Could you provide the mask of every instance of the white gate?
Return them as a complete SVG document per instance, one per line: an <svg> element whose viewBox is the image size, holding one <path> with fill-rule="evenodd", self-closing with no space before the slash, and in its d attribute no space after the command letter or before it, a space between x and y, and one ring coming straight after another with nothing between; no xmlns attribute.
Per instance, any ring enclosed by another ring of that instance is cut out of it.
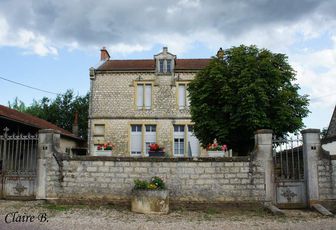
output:
<svg viewBox="0 0 336 230"><path fill-rule="evenodd" d="M9 128L5 128L3 135L0 135L0 176L1 182L0 193L0 197L6 199L35 199L36 168L37 158L37 149L38 139L37 135L14 135L16 134L8 135Z"/></svg>

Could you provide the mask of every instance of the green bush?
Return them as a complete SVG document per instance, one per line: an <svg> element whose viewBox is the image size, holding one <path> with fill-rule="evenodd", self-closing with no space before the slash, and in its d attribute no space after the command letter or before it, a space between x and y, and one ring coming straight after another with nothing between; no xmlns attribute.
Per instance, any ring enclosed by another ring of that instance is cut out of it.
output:
<svg viewBox="0 0 336 230"><path fill-rule="evenodd" d="M139 190L143 190L148 188L149 184L148 182L143 180L135 179L134 182L134 189Z"/></svg>
<svg viewBox="0 0 336 230"><path fill-rule="evenodd" d="M135 179L134 182L134 190L160 190L165 189L165 184L161 178L155 176L151 178L150 182L146 181L147 180L143 180Z"/></svg>

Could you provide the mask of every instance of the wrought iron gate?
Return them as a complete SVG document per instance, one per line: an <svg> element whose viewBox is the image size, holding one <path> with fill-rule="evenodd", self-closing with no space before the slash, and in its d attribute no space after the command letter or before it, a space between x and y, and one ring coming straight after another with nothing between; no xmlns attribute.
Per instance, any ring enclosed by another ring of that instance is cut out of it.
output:
<svg viewBox="0 0 336 230"><path fill-rule="evenodd" d="M37 147L38 139L37 135L14 135L16 134L8 135L9 128L5 128L3 135L0 135L0 176L1 182L0 193L0 197L6 199L35 199L36 168L37 160Z"/></svg>
<svg viewBox="0 0 336 230"><path fill-rule="evenodd" d="M307 206L306 184L304 176L304 171L303 150L302 141L298 136L294 139L273 139L273 150L274 172L276 191L276 202L278 207L283 208L303 208Z"/></svg>

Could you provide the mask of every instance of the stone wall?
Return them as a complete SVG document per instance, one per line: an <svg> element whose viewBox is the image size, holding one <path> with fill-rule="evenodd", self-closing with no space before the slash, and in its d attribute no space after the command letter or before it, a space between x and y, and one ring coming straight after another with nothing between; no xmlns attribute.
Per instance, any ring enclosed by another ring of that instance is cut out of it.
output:
<svg viewBox="0 0 336 230"><path fill-rule="evenodd" d="M173 201L210 202L271 202L272 186L270 178L272 174L271 159L272 136L270 130L261 130L256 133L256 152L247 157L239 157L211 158L207 157L191 158L185 158L111 157L80 156L75 157L60 153L60 135L52 130L40 130L39 135L39 148L37 170L37 191L36 198L40 199L55 200L53 199L119 201L129 200L131 191L134 185L134 179L148 179L155 175L163 178L166 183Z"/></svg>
<svg viewBox="0 0 336 230"><path fill-rule="evenodd" d="M335 181L336 162L335 160L331 160L328 158L321 158L318 162L318 184L320 200L326 200L335 199L336 197L336 190L335 185L336 179Z"/></svg>
<svg viewBox="0 0 336 230"><path fill-rule="evenodd" d="M133 186L134 179L148 179L153 176L158 176L164 179L169 189L172 200L179 201L199 201L215 202L219 201L223 202L232 201L238 202L247 201L262 201L265 195L264 176L264 169L258 161L251 161L247 158L218 159L200 158L196 160L188 159L171 159L167 158L163 159L143 158L79 157L63 161L62 177L58 191L51 189L60 179L58 170L52 170L48 176L48 198L94 199L117 200L128 200ZM51 168L55 169L56 164L50 164Z"/></svg>

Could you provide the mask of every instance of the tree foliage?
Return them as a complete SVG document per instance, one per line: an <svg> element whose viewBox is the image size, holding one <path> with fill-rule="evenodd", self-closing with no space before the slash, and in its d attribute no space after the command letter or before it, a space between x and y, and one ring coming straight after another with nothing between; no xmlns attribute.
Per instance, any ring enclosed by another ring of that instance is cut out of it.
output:
<svg viewBox="0 0 336 230"><path fill-rule="evenodd" d="M48 121L68 131L72 132L72 127L74 120L74 116L75 112L78 112L78 128L79 136L83 138L83 139L87 139L88 116L89 102L89 92L84 96L75 96L72 90L67 90L65 94L59 95L54 99L44 97L39 101L34 100L30 106L27 106L21 101L16 97L12 103L8 103L10 108L15 109L21 112L24 112Z"/></svg>
<svg viewBox="0 0 336 230"><path fill-rule="evenodd" d="M190 96L191 112L192 119L195 123L194 130L196 135L202 143L205 146L216 138L220 144L227 144L235 151L245 154L254 146L253 136L255 131L262 128L272 129L277 136L283 136L287 133L296 131L304 126L302 119L308 115L309 111L307 107L309 103L307 95L302 96L298 94L299 86L293 83L296 73L289 64L286 55L283 54L273 53L266 49L259 49L255 46L246 46L242 45L225 50L223 58L213 57L209 65L198 74L194 80L190 83L188 88Z"/></svg>

